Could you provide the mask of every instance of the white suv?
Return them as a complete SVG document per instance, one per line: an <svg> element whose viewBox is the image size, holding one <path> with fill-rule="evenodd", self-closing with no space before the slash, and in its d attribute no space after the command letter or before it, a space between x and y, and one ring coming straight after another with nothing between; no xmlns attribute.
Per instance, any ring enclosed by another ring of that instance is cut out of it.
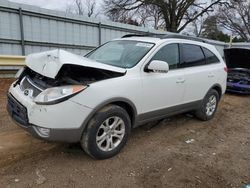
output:
<svg viewBox="0 0 250 188"><path fill-rule="evenodd" d="M125 36L102 45L83 57L61 50L56 50L29 55L26 59L26 67L18 73L18 79L9 88L7 108L12 118L22 127L36 137L51 141L74 142L80 142L83 149L91 156L97 159L104 159L116 155L124 146L128 138L131 129L150 121L162 119L168 116L191 111L201 120L210 120L215 114L218 103L226 88L227 67L215 47L204 42L186 39L176 36L157 37Z"/></svg>

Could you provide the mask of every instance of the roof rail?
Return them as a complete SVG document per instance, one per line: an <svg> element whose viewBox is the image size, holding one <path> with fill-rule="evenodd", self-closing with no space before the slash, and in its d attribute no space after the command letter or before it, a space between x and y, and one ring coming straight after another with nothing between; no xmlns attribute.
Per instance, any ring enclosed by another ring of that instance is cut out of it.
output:
<svg viewBox="0 0 250 188"><path fill-rule="evenodd" d="M157 34L147 33L145 34L127 34L121 37L122 38L137 37L151 37L160 38L164 35Z"/></svg>
<svg viewBox="0 0 250 188"><path fill-rule="evenodd" d="M190 36L183 35L177 34L168 34L163 36L162 35L161 39L174 38L180 39L184 39L196 41L207 43L208 42L204 39Z"/></svg>
<svg viewBox="0 0 250 188"><path fill-rule="evenodd" d="M127 34L123 36L120 38L124 38L135 37L145 37L150 35L148 34Z"/></svg>
<svg viewBox="0 0 250 188"><path fill-rule="evenodd" d="M178 34L157 34L147 33L145 34L129 34L122 36L122 38L137 37L153 37L163 39L173 38L180 39L184 39L196 41L201 42L207 43L208 42L204 39L196 37L189 36Z"/></svg>

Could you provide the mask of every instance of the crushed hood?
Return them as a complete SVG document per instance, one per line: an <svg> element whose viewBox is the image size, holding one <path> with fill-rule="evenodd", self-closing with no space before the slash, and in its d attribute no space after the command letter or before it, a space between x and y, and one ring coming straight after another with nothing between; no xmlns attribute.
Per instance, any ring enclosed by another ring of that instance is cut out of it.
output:
<svg viewBox="0 0 250 188"><path fill-rule="evenodd" d="M44 76L51 78L55 78L63 65L65 64L80 65L80 66L106 70L119 73L125 73L126 69L113 66L97 62L93 60L77 55L60 49L56 50L53 50L44 52L31 54L27 56L25 61L27 66L34 71Z"/></svg>

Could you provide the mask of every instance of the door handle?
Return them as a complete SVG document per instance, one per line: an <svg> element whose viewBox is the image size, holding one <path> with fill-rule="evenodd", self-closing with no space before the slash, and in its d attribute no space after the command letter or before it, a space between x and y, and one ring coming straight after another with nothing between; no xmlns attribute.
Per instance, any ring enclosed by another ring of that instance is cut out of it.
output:
<svg viewBox="0 0 250 188"><path fill-rule="evenodd" d="M208 76L208 78L213 78L214 76L214 74L213 73L209 73Z"/></svg>
<svg viewBox="0 0 250 188"><path fill-rule="evenodd" d="M185 79L183 78L179 78L181 79L177 79L176 83L184 83L185 81Z"/></svg>

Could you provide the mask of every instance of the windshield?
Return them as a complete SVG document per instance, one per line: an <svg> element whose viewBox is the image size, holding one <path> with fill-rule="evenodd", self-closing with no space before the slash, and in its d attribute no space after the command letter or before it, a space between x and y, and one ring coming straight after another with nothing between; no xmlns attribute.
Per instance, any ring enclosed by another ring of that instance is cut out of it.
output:
<svg viewBox="0 0 250 188"><path fill-rule="evenodd" d="M92 59L98 62L124 68L130 68L136 65L149 51L154 45L153 43L150 43L135 41L119 40L121 41L113 41L106 43L90 53L86 55L87 58Z"/></svg>

